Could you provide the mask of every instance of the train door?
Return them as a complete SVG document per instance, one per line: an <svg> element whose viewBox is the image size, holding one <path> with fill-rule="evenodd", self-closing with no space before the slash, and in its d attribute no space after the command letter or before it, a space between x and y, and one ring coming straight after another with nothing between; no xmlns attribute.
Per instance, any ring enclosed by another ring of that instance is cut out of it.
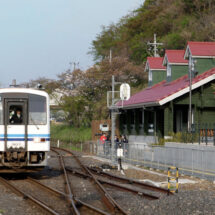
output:
<svg viewBox="0 0 215 215"><path fill-rule="evenodd" d="M8 151L26 151L27 149L27 137L28 139L27 132L27 114L27 99L20 99L16 100L12 99L5 99L4 111L5 127L5 150Z"/></svg>

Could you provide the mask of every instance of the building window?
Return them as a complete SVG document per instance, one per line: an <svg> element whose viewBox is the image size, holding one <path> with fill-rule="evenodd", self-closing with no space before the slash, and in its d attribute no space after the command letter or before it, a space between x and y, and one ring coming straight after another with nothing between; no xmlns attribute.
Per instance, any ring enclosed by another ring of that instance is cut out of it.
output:
<svg viewBox="0 0 215 215"><path fill-rule="evenodd" d="M152 82L152 72L153 71L149 70L149 82Z"/></svg>
<svg viewBox="0 0 215 215"><path fill-rule="evenodd" d="M170 67L169 63L167 63L167 77L171 77L171 65Z"/></svg>

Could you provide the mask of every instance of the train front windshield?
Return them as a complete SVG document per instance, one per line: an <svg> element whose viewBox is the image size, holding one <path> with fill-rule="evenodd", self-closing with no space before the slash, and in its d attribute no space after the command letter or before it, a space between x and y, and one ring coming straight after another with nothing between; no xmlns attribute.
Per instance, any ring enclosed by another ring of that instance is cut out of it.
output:
<svg viewBox="0 0 215 215"><path fill-rule="evenodd" d="M46 101L46 97L38 95L30 94L29 93L28 98L21 100L23 99L5 99L5 104L3 104L3 100L1 95L0 98L0 124L3 124L3 119L5 116L5 123L9 124L24 125L22 124L35 125L46 125L47 123L47 114ZM4 107L5 112L4 110L3 112L3 105ZM24 104L26 101L26 105Z"/></svg>
<svg viewBox="0 0 215 215"><path fill-rule="evenodd" d="M35 95L29 95L29 125L35 125L33 124L41 125L45 125L47 121L46 101L46 98L41 96Z"/></svg>

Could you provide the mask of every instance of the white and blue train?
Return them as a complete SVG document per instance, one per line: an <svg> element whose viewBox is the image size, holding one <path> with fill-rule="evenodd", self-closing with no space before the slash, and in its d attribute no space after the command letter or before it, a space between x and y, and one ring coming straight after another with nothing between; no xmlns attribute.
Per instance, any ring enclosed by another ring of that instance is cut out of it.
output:
<svg viewBox="0 0 215 215"><path fill-rule="evenodd" d="M45 92L40 90L27 88L4 88L0 89L0 172L4 170L24 169L25 170L41 169L47 165L47 154L50 150L50 121L49 98L48 94Z"/></svg>

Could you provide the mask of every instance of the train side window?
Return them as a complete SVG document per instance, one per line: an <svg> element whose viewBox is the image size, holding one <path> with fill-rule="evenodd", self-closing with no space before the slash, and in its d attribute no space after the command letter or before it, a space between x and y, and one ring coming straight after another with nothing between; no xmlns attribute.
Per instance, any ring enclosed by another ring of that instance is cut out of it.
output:
<svg viewBox="0 0 215 215"><path fill-rule="evenodd" d="M9 123L12 124L23 124L23 107L20 105L10 105L9 108Z"/></svg>

